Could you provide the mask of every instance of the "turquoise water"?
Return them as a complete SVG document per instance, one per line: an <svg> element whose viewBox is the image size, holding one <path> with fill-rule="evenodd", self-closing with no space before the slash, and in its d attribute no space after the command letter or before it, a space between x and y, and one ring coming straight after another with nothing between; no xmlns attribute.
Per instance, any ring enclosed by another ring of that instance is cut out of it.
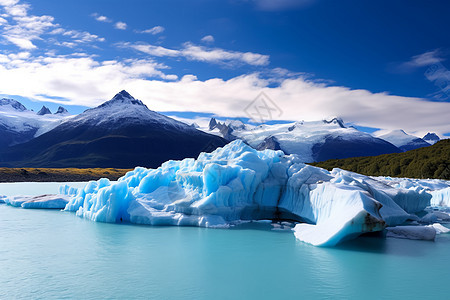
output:
<svg viewBox="0 0 450 300"><path fill-rule="evenodd" d="M318 248L297 241L291 232L275 231L268 230L269 226L249 224L239 229L211 229L187 227L156 227L97 223L81 219L70 213L47 210L27 210L0 205L0 299L23 298L67 298L90 299L106 298L147 299L302 299L330 298L339 299L449 299L450 287L448 283L450 272L450 235L439 236L436 242L431 242L363 237L346 243L336 248ZM0 194L5 193L5 186L0 185Z"/></svg>

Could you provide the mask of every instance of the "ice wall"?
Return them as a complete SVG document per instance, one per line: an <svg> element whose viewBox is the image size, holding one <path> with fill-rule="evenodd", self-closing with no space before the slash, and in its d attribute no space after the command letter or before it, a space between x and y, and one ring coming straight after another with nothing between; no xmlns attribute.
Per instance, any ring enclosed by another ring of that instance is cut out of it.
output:
<svg viewBox="0 0 450 300"><path fill-rule="evenodd" d="M450 207L450 187L444 189L433 191L431 193L432 197L431 201L431 205L434 206L439 206Z"/></svg>

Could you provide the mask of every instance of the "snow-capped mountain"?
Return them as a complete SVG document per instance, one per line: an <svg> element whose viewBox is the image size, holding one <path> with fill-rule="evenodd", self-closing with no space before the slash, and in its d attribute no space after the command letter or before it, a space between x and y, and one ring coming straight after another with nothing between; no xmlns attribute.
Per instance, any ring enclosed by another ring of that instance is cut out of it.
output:
<svg viewBox="0 0 450 300"><path fill-rule="evenodd" d="M351 127L346 127L341 119L337 118L331 118L326 120L307 122L303 121L285 124L267 125L265 124L257 126L246 124L238 120L229 120L221 123L214 119L211 119L208 128L203 128L206 132L210 132L226 138L228 140L241 139L253 147L259 150L267 149L278 150L282 150L287 154L298 154L303 162L309 162L320 161L337 158L343 158L361 156L371 156L389 153L401 152L397 147L386 141L375 137Z"/></svg>
<svg viewBox="0 0 450 300"><path fill-rule="evenodd" d="M381 131L374 132L374 136L385 140L391 143L403 151L407 151L423 147L425 147L432 145L421 138L408 134L402 130L391 130L387 131L383 130L379 130Z"/></svg>
<svg viewBox="0 0 450 300"><path fill-rule="evenodd" d="M59 106L57 110L54 114L68 114L69 112L64 107L60 106Z"/></svg>
<svg viewBox="0 0 450 300"><path fill-rule="evenodd" d="M45 106L41 106L43 107L37 112L37 115L42 115L51 114L51 113L50 109Z"/></svg>
<svg viewBox="0 0 450 300"><path fill-rule="evenodd" d="M428 143L432 145L439 141L440 141L440 139L438 135L434 133L427 133L422 139Z"/></svg>
<svg viewBox="0 0 450 300"><path fill-rule="evenodd" d="M10 166L16 165L42 167L107 167L130 168L138 165L152 167L156 167L169 159L182 159L188 157L197 157L200 152L213 150L219 146L225 145L226 141L217 136L208 134L198 130L193 127L150 110L140 101L133 97L125 91L121 91L110 100L95 108L89 109L79 115L66 119L62 123L46 133L24 144L12 147L1 153L1 160L0 164Z"/></svg>
<svg viewBox="0 0 450 300"><path fill-rule="evenodd" d="M1 100L0 98L0 107L6 107L10 106L13 109L17 111L23 111L27 110L26 107L19 102L13 99L2 98Z"/></svg>
<svg viewBox="0 0 450 300"><path fill-rule="evenodd" d="M55 115L47 114L41 115L29 110L19 102L13 99L8 99L4 98L0 100L0 149L10 146L26 142L52 129L62 122L62 120L70 116L68 113Z"/></svg>

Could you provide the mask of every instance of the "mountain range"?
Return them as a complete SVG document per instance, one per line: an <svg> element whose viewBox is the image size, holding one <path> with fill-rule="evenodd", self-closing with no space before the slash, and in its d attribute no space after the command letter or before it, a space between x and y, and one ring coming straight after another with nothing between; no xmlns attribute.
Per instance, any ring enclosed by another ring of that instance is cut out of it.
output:
<svg viewBox="0 0 450 300"><path fill-rule="evenodd" d="M35 138L57 126L69 115L66 109L60 106L58 110L55 114L51 113L49 109L44 106L42 108L38 113L28 109L19 102L13 99L8 99L4 98L0 100L0 150L14 145L23 143Z"/></svg>
<svg viewBox="0 0 450 300"><path fill-rule="evenodd" d="M245 124L239 120L227 120L221 122L212 117L207 127L200 127L203 131L221 136L229 141L236 139L241 139L258 150L268 149L281 150L288 154L298 154L304 162L315 162L336 159L365 156L373 156L391 153L398 153L422 147L430 146L431 144L420 138L408 134L401 130L385 132L381 131L371 134L359 131L355 128L346 126L341 118L334 117L325 120L305 122L305 121L271 125L264 124L256 126ZM440 139L437 135L433 134L435 138Z"/></svg>
<svg viewBox="0 0 450 300"><path fill-rule="evenodd" d="M139 100L135 98L125 91L121 91L110 100L96 107L74 116L69 114L65 108L61 107L53 115L47 107L43 106L38 113L29 110L18 101L11 99L0 99L0 166L15 167L102 167L131 168L136 166L155 167L170 159L182 159L188 157L197 157L200 152L209 152L236 139L240 139L258 150L268 149L281 150L288 154L297 154L305 162L316 162L334 159L363 156L372 156L390 153L397 153L428 146L440 139L435 133L429 133L422 139L408 134L401 130L391 131L381 131L370 134L345 125L341 118L333 118L310 122L303 121L271 125L251 125L238 120L228 120L221 122L212 117L207 127L189 125L151 110Z"/></svg>

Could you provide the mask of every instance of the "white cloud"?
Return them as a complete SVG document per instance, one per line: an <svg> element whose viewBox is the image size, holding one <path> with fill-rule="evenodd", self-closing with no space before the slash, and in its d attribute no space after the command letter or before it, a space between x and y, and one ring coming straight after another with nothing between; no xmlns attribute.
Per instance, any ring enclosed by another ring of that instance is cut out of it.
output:
<svg viewBox="0 0 450 300"><path fill-rule="evenodd" d="M72 37L75 41L76 42L83 43L87 43L95 41L103 42L105 39L98 36L94 34L90 34L89 32L86 32L74 30L68 30L70 31L65 31L62 33L63 35Z"/></svg>
<svg viewBox="0 0 450 300"><path fill-rule="evenodd" d="M269 56L255 53L247 52L230 51L217 48L212 49L206 48L202 46L197 46L191 43L185 43L182 52L183 56L187 57L188 59L200 61L213 62L217 63L222 62L233 62L233 61L246 63L246 64L258 66L264 66L269 64Z"/></svg>
<svg viewBox="0 0 450 300"><path fill-rule="evenodd" d="M101 15L97 13L93 13L93 14L90 15L96 19L94 20L96 20L100 22L104 22L109 23L113 21L107 17L103 15Z"/></svg>
<svg viewBox="0 0 450 300"><path fill-rule="evenodd" d="M129 43L123 43L119 44L120 47L131 48L153 56L185 57L189 60L200 61L212 63L231 64L243 63L255 66L265 66L269 64L269 56L256 53L248 52L231 51L218 48L209 48L202 46L195 45L189 42L183 44L182 48L179 50L171 49L160 46L155 46L155 45L139 43L135 44Z"/></svg>
<svg viewBox="0 0 450 300"><path fill-rule="evenodd" d="M66 30L60 27L60 25L54 22L54 17L46 15L39 16L33 15L29 15L28 11L30 7L28 4L20 4L18 0L0 0L0 6L2 6L6 13L2 15L0 22L3 26L0 28L1 36L6 40L22 49L28 50L37 48L33 41L39 40L45 42L52 41L55 45L59 45L79 43L84 43L98 41L103 41L104 39L90 33L72 30ZM44 39L42 36L46 34L68 36L72 38L72 41L59 41L55 38L49 39Z"/></svg>
<svg viewBox="0 0 450 300"><path fill-rule="evenodd" d="M434 49L436 50L429 51L419 55L414 56L408 61L401 64L401 68L414 68L427 66L441 62L445 60L442 56L442 51L439 49Z"/></svg>
<svg viewBox="0 0 450 300"><path fill-rule="evenodd" d="M160 33L164 32L165 28L162 26L154 26L152 28L140 31L135 31L138 33L144 33L149 34L156 35Z"/></svg>
<svg viewBox="0 0 450 300"><path fill-rule="evenodd" d="M4 6L5 10L8 15L15 16L20 16L22 17L27 15L27 10L29 9L29 5L27 4L17 4L17 2L13 4L8 4Z"/></svg>
<svg viewBox="0 0 450 300"><path fill-rule="evenodd" d="M3 6L12 6L18 3L20 1L18 0L0 0L0 5Z"/></svg>
<svg viewBox="0 0 450 300"><path fill-rule="evenodd" d="M409 64L420 67L422 66L426 66L440 62L444 60L441 56L441 52L439 49L435 49L437 50L430 51L413 57Z"/></svg>
<svg viewBox="0 0 450 300"><path fill-rule="evenodd" d="M121 21L117 22L116 22L114 26L115 26L116 29L122 30L126 30L127 26L127 24L123 22L119 22Z"/></svg>
<svg viewBox="0 0 450 300"><path fill-rule="evenodd" d="M140 43L136 44L126 43L119 43L118 46L124 48L131 48L144 53L148 54L152 56L162 57L167 56L171 57L180 56L180 51L166 48L161 46L157 46L153 45Z"/></svg>
<svg viewBox="0 0 450 300"><path fill-rule="evenodd" d="M215 40L213 36L211 35L208 35L204 36L201 40L202 42L209 43L213 43Z"/></svg>
<svg viewBox="0 0 450 300"><path fill-rule="evenodd" d="M99 104L100 99L105 99L118 88L129 85L131 82L148 80L148 78L161 78L167 80L177 80L177 76L173 74L166 74L161 70L168 69L165 65L157 63L151 60L140 60L130 59L122 61L97 61L93 57L81 55L82 56L29 57L29 54L23 53L15 57L4 55L0 56L0 80L3 84L0 88L1 93L15 95L19 94L22 96L43 101L56 101L41 95L56 96L69 99L70 104L76 104L88 106Z"/></svg>
<svg viewBox="0 0 450 300"><path fill-rule="evenodd" d="M28 39L19 37L11 36L5 36L6 39L17 46L22 49L33 49L38 48Z"/></svg>

